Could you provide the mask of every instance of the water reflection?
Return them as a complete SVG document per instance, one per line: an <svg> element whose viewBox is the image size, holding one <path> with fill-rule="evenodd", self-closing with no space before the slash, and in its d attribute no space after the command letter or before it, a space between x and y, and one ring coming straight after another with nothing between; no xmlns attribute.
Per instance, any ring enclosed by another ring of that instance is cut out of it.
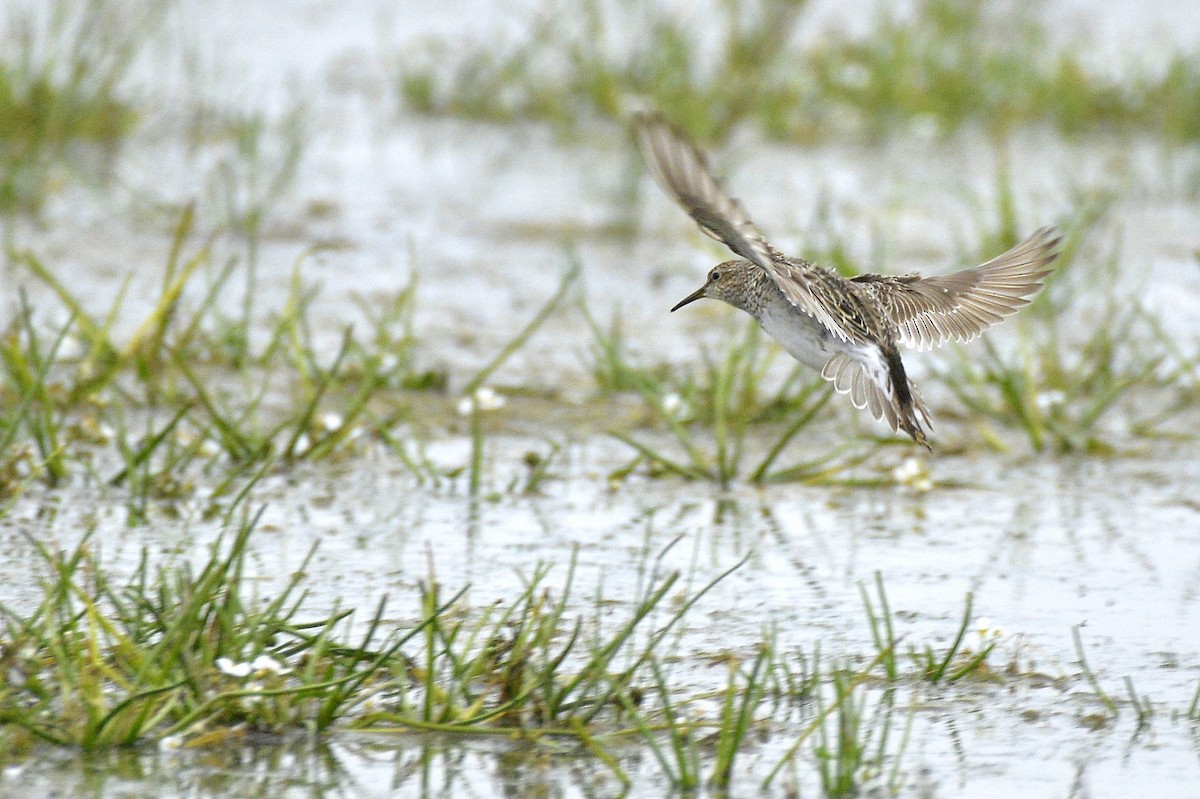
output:
<svg viewBox="0 0 1200 799"><path fill-rule="evenodd" d="M930 491L784 486L719 490L703 484L633 479L617 491L585 475L603 470L585 456L539 494L475 499L450 489L416 490L402 465L382 457L371 469L344 473L336 466L264 483L250 503L269 507L252 545L261 595L294 567L312 542L321 543L307 580L314 615L351 596L365 607L388 593L401 625L419 614L416 586L432 569L447 591L469 584L468 605L477 608L518 595L537 563L552 564L546 587L557 592L572 556L578 560L570 611L590 618L602 598L605 613L617 613L657 575L679 570L683 589L693 591L744 559L744 563L702 598L670 640L670 654L690 691L718 690L725 672L710 665L725 653L746 655L773 629L780 650L837 659L867 657L874 650L858 587L880 573L905 647L945 646L960 618L966 592L975 593L975 612L1021 642L1021 662L1069 680L1017 677L1006 683L926 692L896 707L906 717L917 706L904 772L910 777L927 768L925 795L981 794L1000 784L1034 784L1044 766L1031 751L1073 751L1069 774L1059 756L1053 782L1065 794L1074 781L1094 785L1193 767L1200 742L1182 715L1195 693L1197 601L1195 511L1177 500L1174 479L1200 479L1200 468L1186 447L1162 445L1153 459L1115 460L1083 468L1066 461L1040 462L1003 474L1003 462L947 459L939 468L972 475L972 483ZM190 752L133 751L81 757L53 750L15 767L20 782L67 796L167 790L164 795L453 796L609 796L621 790L609 767L568 745L407 735L367 736L342 732L323 742L293 740ZM221 529L199 518L158 519L153 526L128 528L123 513L66 495L28 493L15 501L0 524L0 568L7 605L19 609L34 556L26 534L57 550L71 546L87 530L116 578L147 546L155 560L204 552ZM1156 712L1140 735L1131 710L1097 724L1095 706L1081 686L1069 629L1081 623L1088 658L1104 688L1120 699L1126 674ZM663 792L663 776L644 748L632 745L618 756L643 796ZM768 767L798 733L786 725L745 757L747 774ZM802 783L815 779L811 759L795 772Z"/></svg>

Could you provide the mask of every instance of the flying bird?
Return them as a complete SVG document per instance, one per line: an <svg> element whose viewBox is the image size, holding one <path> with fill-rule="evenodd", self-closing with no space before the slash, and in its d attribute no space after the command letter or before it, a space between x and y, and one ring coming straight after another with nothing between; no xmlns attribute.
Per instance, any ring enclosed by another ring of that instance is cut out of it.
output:
<svg viewBox="0 0 1200 799"><path fill-rule="evenodd" d="M1061 238L1053 227L1042 227L1017 246L974 268L940 276L863 274L851 279L800 258L787 257L767 242L737 200L728 194L709 169L705 157L689 139L658 113L634 116L635 136L652 175L661 187L677 201L707 235L724 243L738 257L711 268L703 285L674 306L672 312L702 298L718 299L748 313L796 360L816 370L857 407L929 449L927 429L932 427L929 412L906 373L898 345L925 351L951 339L967 342L1029 303L1053 268Z"/></svg>

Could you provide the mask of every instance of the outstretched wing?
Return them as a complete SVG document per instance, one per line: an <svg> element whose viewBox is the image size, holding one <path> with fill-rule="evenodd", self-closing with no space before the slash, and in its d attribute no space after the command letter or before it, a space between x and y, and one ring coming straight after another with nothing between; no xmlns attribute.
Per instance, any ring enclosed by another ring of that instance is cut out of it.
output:
<svg viewBox="0 0 1200 799"><path fill-rule="evenodd" d="M636 114L634 124L638 143L651 173L662 188L673 197L696 222L704 233L722 242L737 255L767 269L778 254L763 238L738 201L727 194L712 174L702 153L660 114Z"/></svg>
<svg viewBox="0 0 1200 799"><path fill-rule="evenodd" d="M917 275L898 277L862 275L852 279L867 290L872 300L897 331L897 338L902 344L919 349L930 349L954 338L960 341L968 341L1030 302L1051 270L1050 264L1058 257L1057 248L1062 238L1053 227L1044 227L1015 247L979 266L948 275L924 277Z"/></svg>
<svg viewBox="0 0 1200 799"><path fill-rule="evenodd" d="M763 268L793 305L822 324L834 335L844 341L858 341L864 339L852 326L839 323L843 315L837 299L839 294L853 294L830 284L842 281L840 277L805 262L787 259L765 240L738 201L727 193L711 172L704 156L695 145L658 113L635 115L633 120L637 141L650 171L661 187L677 201L707 235L722 242L737 255Z"/></svg>

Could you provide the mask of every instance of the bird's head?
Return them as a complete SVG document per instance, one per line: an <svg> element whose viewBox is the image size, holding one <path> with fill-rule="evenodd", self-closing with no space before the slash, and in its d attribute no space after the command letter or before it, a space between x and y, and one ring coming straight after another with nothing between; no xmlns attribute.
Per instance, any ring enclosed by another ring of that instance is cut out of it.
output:
<svg viewBox="0 0 1200 799"><path fill-rule="evenodd" d="M672 312L699 299L709 298L723 301L740 309L747 310L747 304L752 294L752 289L757 278L761 277L762 269L749 261L741 260L729 260L710 269L705 284L671 308Z"/></svg>

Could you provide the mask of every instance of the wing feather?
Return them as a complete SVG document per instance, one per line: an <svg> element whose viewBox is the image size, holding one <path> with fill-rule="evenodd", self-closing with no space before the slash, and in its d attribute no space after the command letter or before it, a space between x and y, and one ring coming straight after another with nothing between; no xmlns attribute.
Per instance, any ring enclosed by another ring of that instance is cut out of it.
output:
<svg viewBox="0 0 1200 799"><path fill-rule="evenodd" d="M675 199L707 235L724 243L733 253L763 268L792 304L816 320L840 340L859 343L869 339L859 328L858 322L844 316L845 295L854 295L853 290L834 284L845 279L802 260L788 259L765 240L740 203L727 193L712 173L703 154L660 114L637 114L633 120L636 139L651 173L663 190Z"/></svg>
<svg viewBox="0 0 1200 799"><path fill-rule="evenodd" d="M1061 237L1053 227L1044 227L1013 248L979 266L948 275L923 277L916 275L897 277L863 275L852 279L866 288L888 320L896 329L900 343L919 349L930 349L952 339L968 342L988 327L999 322L1030 302L1052 269L1051 264L1057 258Z"/></svg>
<svg viewBox="0 0 1200 799"><path fill-rule="evenodd" d="M767 269L778 252L764 239L739 202L727 193L712 173L703 154L660 114L637 114L634 119L634 129L638 143L650 172L661 187L677 201L707 235L723 243L737 255Z"/></svg>

